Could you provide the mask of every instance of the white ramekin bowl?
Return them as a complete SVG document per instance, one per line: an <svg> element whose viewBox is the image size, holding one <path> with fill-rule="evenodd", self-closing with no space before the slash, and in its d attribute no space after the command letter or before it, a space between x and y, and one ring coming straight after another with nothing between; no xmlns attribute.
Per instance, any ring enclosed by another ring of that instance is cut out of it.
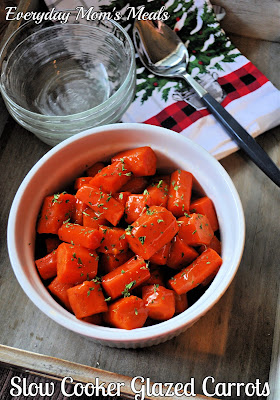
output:
<svg viewBox="0 0 280 400"><path fill-rule="evenodd" d="M34 166L22 182L12 204L8 224L8 247L11 263L18 281L27 295L40 310L62 326L102 344L114 347L132 348L149 346L163 342L183 332L202 316L219 300L230 284L237 271L243 252L245 233L245 226L243 210L238 194L228 174L218 162L202 148L178 134L162 128L143 124L114 124L88 130L69 138L52 149ZM215 279L198 301L185 311L169 320L155 325L129 331L93 325L77 319L54 300L42 283L34 263L34 252L37 217L44 197L62 190L90 165L97 161L109 159L111 155L125 149L138 147L144 145L150 145L157 154L159 167L179 168L190 171L195 177L206 193L214 202L219 220L222 244L222 253L223 263Z"/></svg>

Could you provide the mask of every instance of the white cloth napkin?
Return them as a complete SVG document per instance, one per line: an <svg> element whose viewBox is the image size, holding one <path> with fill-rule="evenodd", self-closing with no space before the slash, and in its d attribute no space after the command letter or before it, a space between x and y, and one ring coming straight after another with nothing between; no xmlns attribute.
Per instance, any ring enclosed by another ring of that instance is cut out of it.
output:
<svg viewBox="0 0 280 400"><path fill-rule="evenodd" d="M82 6L86 10L93 6L95 11L107 11L120 10L123 16L120 22L131 34L132 20L127 18L127 7L135 7L136 10L144 5L147 12L157 11L164 5L170 16L166 23L177 32L188 48L190 57L188 72L203 85L254 138L280 123L280 93L264 75L245 57L234 46L221 28L213 10L212 6L208 0L169 0L164 2L160 0L134 0L129 3L127 0L45 0L47 5L50 9L54 7L58 10L73 9L78 6ZM189 138L202 146L217 159L221 159L238 149L237 145L230 139L224 129L200 102L196 94L182 81L157 77L148 72L137 57L137 83L136 98L122 118L122 122L137 122L163 126L175 131Z"/></svg>

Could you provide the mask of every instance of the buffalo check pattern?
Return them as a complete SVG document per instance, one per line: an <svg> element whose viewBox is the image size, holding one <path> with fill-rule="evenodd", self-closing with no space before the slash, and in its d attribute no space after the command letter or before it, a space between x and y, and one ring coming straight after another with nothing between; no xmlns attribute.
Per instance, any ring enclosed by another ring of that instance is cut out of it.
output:
<svg viewBox="0 0 280 400"><path fill-rule="evenodd" d="M256 90L269 81L250 61L247 64L229 74L222 77L218 78L218 82L226 94L225 98L221 103L224 107L231 102ZM160 126L170 129L179 133L201 118L209 114L208 109L197 110L192 106L184 101L178 101L162 110L161 112L151 118L148 119L143 123Z"/></svg>

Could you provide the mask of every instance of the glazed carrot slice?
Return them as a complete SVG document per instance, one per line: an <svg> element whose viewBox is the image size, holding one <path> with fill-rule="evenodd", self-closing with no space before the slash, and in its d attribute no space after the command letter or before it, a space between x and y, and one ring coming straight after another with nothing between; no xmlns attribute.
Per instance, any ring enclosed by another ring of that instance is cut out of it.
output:
<svg viewBox="0 0 280 400"><path fill-rule="evenodd" d="M93 211L91 208L86 206L85 210L84 210L82 216L83 214L82 225L85 226L92 228L99 229L99 225L107 225L109 224L107 220L104 218L102 213L97 211L98 212Z"/></svg>
<svg viewBox="0 0 280 400"><path fill-rule="evenodd" d="M220 268L219 266L215 271L204 280L201 284L202 286L206 286L214 279L218 272Z"/></svg>
<svg viewBox="0 0 280 400"><path fill-rule="evenodd" d="M166 207L168 199L168 197L169 185L162 180L158 180L160 181L156 182L147 188L144 192L144 194L147 194L149 198L149 204L152 205L161 206Z"/></svg>
<svg viewBox="0 0 280 400"><path fill-rule="evenodd" d="M100 282L96 281L85 281L81 284L73 287L67 290L69 301L74 313L77 318L83 318L88 317L92 315L107 311L108 307L105 298L101 289Z"/></svg>
<svg viewBox="0 0 280 400"><path fill-rule="evenodd" d="M44 257L36 260L35 263L38 271L41 277L45 280L56 276L57 274L57 250L55 250L48 254Z"/></svg>
<svg viewBox="0 0 280 400"><path fill-rule="evenodd" d="M142 296L145 306L148 310L148 316L153 319L161 321L171 319L175 312L175 301L174 292L171 290L159 285L152 285L150 286L144 286L142 289Z"/></svg>
<svg viewBox="0 0 280 400"><path fill-rule="evenodd" d="M101 275L104 275L112 271L121 265L122 265L134 256L133 252L129 250L128 251L119 253L117 255L106 253L100 255L100 260L99 264L100 272Z"/></svg>
<svg viewBox="0 0 280 400"><path fill-rule="evenodd" d="M76 178L74 185L74 189L77 190L83 186L89 184L89 183L92 179L92 177L78 177L80 178Z"/></svg>
<svg viewBox="0 0 280 400"><path fill-rule="evenodd" d="M76 224L68 223L64 223L58 231L58 236L61 241L71 243L76 245L80 245L89 249L94 250L100 246L101 241L103 237L102 233L98 229L86 227Z"/></svg>
<svg viewBox="0 0 280 400"><path fill-rule="evenodd" d="M125 151L119 153L111 159L111 163L118 161L124 161L128 167L131 172L136 176L150 176L155 174L156 170L156 164L157 160L155 152L147 146L137 148Z"/></svg>
<svg viewBox="0 0 280 400"><path fill-rule="evenodd" d="M150 264L149 268L150 270L150 278L142 285L159 285L164 286L164 275L162 269L157 265Z"/></svg>
<svg viewBox="0 0 280 400"><path fill-rule="evenodd" d="M166 263L170 268L176 269L180 269L181 266L185 264L189 265L188 264L198 257L198 252L192 247L186 244L176 235L173 239L172 241L168 259Z"/></svg>
<svg viewBox="0 0 280 400"><path fill-rule="evenodd" d="M45 242L47 254L52 252L52 251L56 250L60 243L61 243L59 239L56 237L50 237L45 239Z"/></svg>
<svg viewBox="0 0 280 400"><path fill-rule="evenodd" d="M220 267L222 263L221 257L212 249L209 248L203 252L192 264L185 268L168 281L170 286L177 294L181 294L186 293L200 284L210 275Z"/></svg>
<svg viewBox="0 0 280 400"><path fill-rule="evenodd" d="M133 252L148 260L159 250L173 238L178 231L178 224L173 214L163 207L155 206L151 206L126 230L127 238L129 245Z"/></svg>
<svg viewBox="0 0 280 400"><path fill-rule="evenodd" d="M179 218L178 221L179 229L178 236L183 240L185 244L192 246L209 245L214 235L214 233L207 217L201 214L194 214L196 213Z"/></svg>
<svg viewBox="0 0 280 400"><path fill-rule="evenodd" d="M77 198L88 205L92 209L96 212L100 213L103 217L107 219L112 225L116 226L119 222L124 213L124 209L123 205L113 198L112 195L103 192L96 187L88 186L84 186L78 190L76 194Z"/></svg>
<svg viewBox="0 0 280 400"><path fill-rule="evenodd" d="M87 176L92 177L93 177L100 171L105 167L104 163L100 162L98 162L94 164L86 170L86 172Z"/></svg>
<svg viewBox="0 0 280 400"><path fill-rule="evenodd" d="M188 307L188 303L187 296L185 293L180 295L175 292L174 291L175 301L175 314L177 314L181 313L187 309Z"/></svg>
<svg viewBox="0 0 280 400"><path fill-rule="evenodd" d="M37 227L37 232L41 234L46 233L57 234L58 230L61 226L63 222L71 218L75 205L75 196L65 193L60 194L56 194L52 196L47 196L44 200L41 212L41 216L39 219Z"/></svg>
<svg viewBox="0 0 280 400"><path fill-rule="evenodd" d="M78 199L76 197L75 205L72 216L71 220L72 222L77 224L82 225L83 219L83 214L85 210L87 207L87 205Z"/></svg>
<svg viewBox="0 0 280 400"><path fill-rule="evenodd" d="M220 256L221 254L221 243L217 237L215 236L214 235L209 245L207 246L204 245L200 246L199 250L197 250L201 253L209 247L216 251Z"/></svg>
<svg viewBox="0 0 280 400"><path fill-rule="evenodd" d="M120 299L109 305L108 312L104 314L104 318L107 323L112 326L117 328L129 330L140 328L145 324L148 314L148 310L145 308L143 300L140 298L135 296L131 296Z"/></svg>
<svg viewBox="0 0 280 400"><path fill-rule="evenodd" d="M147 205L151 205L150 201L148 196L143 194L133 194L129 196L128 195L127 201L125 207L125 219L128 224L130 224L134 222L142 213L146 208Z"/></svg>
<svg viewBox="0 0 280 400"><path fill-rule="evenodd" d="M182 170L177 170L171 174L171 183L169 187L168 201L167 205L167 209L173 213L176 217L180 217L184 215L184 213L189 211L191 195L192 190L193 176L192 174L186 171Z"/></svg>
<svg viewBox="0 0 280 400"><path fill-rule="evenodd" d="M151 263L159 265L166 265L169 254L171 243L172 242L170 242L165 245L152 256L149 260Z"/></svg>
<svg viewBox="0 0 280 400"><path fill-rule="evenodd" d="M141 177L132 177L132 179L125 184L121 189L121 191L125 192L129 192L132 194L141 194L147 186L148 181L145 177L139 176Z"/></svg>
<svg viewBox="0 0 280 400"><path fill-rule="evenodd" d="M99 188L105 192L110 193L114 193L119 191L125 183L126 184L131 178L132 174L129 168L124 161L117 161L105 167L92 178L90 182L90 185L94 186Z"/></svg>
<svg viewBox="0 0 280 400"><path fill-rule="evenodd" d="M143 258L138 256L135 256L119 267L107 274L102 278L102 285L107 294L114 300L122 295L127 296L131 292L129 292L133 287L133 289L149 279L150 275L149 269L146 264Z"/></svg>
<svg viewBox="0 0 280 400"><path fill-rule="evenodd" d="M118 193L114 193L113 196L115 200L116 200L125 207L126 202L128 198L131 194L132 193L125 191L127 192L122 192L124 191Z"/></svg>
<svg viewBox="0 0 280 400"><path fill-rule="evenodd" d="M192 202L190 205L190 212L193 213L201 214L206 215L214 232L218 230L219 226L217 217L214 205L211 199L210 198L205 196Z"/></svg>
<svg viewBox="0 0 280 400"><path fill-rule="evenodd" d="M72 284L80 283L87 279L94 279L97 273L98 263L98 257L95 251L85 248L81 246L65 243L61 243L57 250L57 275L58 279L61 283L65 283Z"/></svg>
<svg viewBox="0 0 280 400"><path fill-rule="evenodd" d="M97 313L99 314L90 315L92 316L85 317L80 320L83 320L85 322L96 325L102 325L103 319L103 313Z"/></svg>
<svg viewBox="0 0 280 400"><path fill-rule="evenodd" d="M66 283L62 283L58 280L57 276L51 283L48 287L49 291L51 292L53 296L60 300L60 301L69 311L73 311L72 310L68 297L68 295L67 290L73 286L74 285Z"/></svg>
<svg viewBox="0 0 280 400"><path fill-rule="evenodd" d="M100 226L99 229L100 233L102 236L102 240L100 245L98 249L98 251L104 253L108 253L116 255L120 253L125 252L128 250L128 244L126 236L125 231L123 228L119 228L103 226Z"/></svg>

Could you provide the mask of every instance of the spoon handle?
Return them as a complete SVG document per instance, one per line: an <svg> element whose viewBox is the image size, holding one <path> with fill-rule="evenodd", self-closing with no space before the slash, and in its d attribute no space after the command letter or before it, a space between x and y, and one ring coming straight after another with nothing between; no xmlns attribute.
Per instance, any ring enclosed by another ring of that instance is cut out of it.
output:
<svg viewBox="0 0 280 400"><path fill-rule="evenodd" d="M224 127L229 135L238 145L263 172L280 188L280 171L278 168L268 155L263 149L254 139L227 111L222 105L218 102L202 87L196 81L194 87L192 83L193 79L189 74L184 74L183 77L193 88L204 102L209 110Z"/></svg>

